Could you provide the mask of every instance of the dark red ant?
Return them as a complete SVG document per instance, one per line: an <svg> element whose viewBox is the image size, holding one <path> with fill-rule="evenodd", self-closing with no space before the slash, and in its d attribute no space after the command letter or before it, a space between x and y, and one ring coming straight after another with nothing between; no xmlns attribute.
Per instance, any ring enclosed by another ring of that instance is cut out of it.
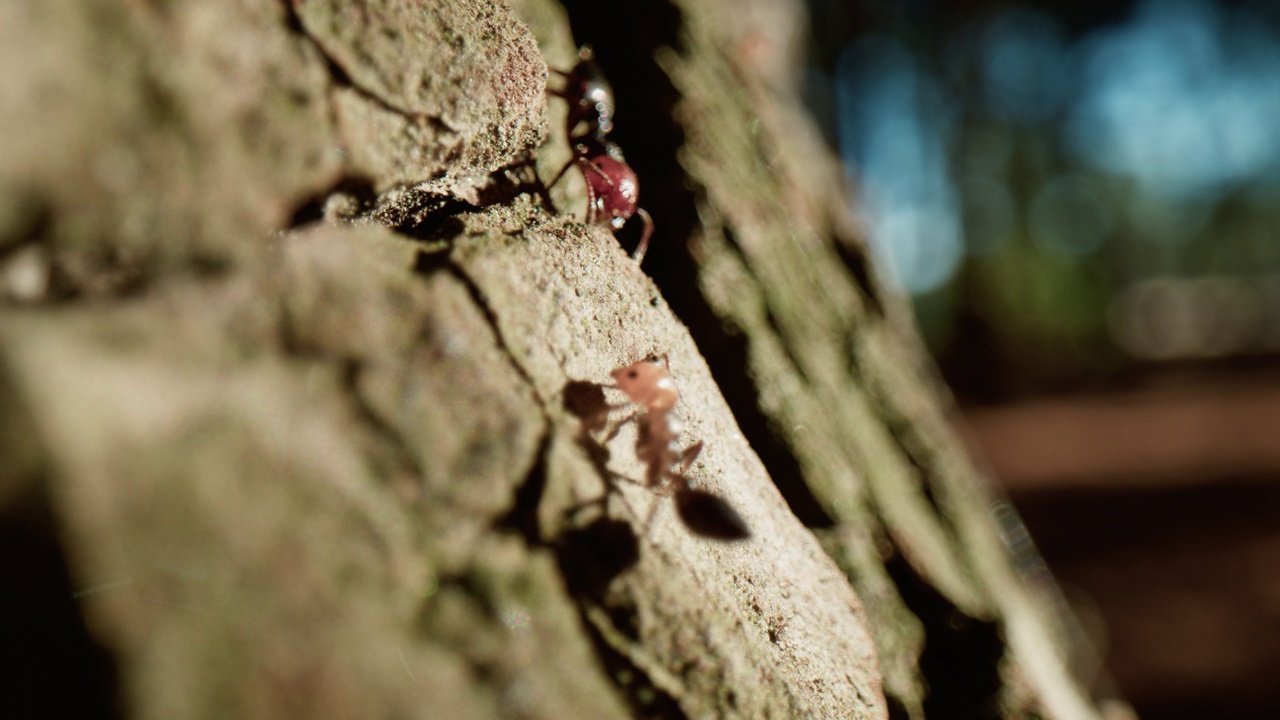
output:
<svg viewBox="0 0 1280 720"><path fill-rule="evenodd" d="M565 86L559 90L548 88L549 93L564 98L569 104L566 132L575 155L546 187L553 187L571 167L577 167L583 175L588 197L586 223L591 224L607 224L615 231L622 228L632 215L639 215L645 225L642 236L632 256L638 264L643 261L653 229L652 219L646 211L638 206L638 181L635 173L626 162L619 146L606 137L612 131L614 106L612 90L595 62L592 48L585 44L579 51L579 62L569 71L551 70L564 78Z"/></svg>
<svg viewBox="0 0 1280 720"><path fill-rule="evenodd" d="M686 473L703 448L703 443L699 441L681 450L679 446L679 425L674 413L678 392L670 376L669 363L664 354L662 367L653 359L642 360L612 371L616 389L625 393L637 409L621 421L605 438L611 438L628 422L634 421L637 425L636 455L646 466L645 485L661 495L672 495L680 518L685 525L696 533L709 537L726 540L746 539L751 534L744 520L723 499L709 492L694 488Z"/></svg>

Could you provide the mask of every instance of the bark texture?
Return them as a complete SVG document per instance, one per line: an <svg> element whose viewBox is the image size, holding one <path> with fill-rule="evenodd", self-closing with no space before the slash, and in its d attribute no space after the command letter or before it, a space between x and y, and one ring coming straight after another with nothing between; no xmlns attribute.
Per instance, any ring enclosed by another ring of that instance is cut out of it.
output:
<svg viewBox="0 0 1280 720"><path fill-rule="evenodd" d="M0 8L0 291L0 527L5 647L15 718L72 712L82 717L760 718L1095 717L1123 706L1099 704L1073 672L1064 616L1049 583L1007 531L1018 527L961 449L944 419L945 402L900 301L877 285L835 160L798 109L793 81L800 7L764 2L587 3L382 0L224 0L173 4L23 0ZM582 182L554 187L555 212L530 188L569 158L562 101L547 98L547 67L571 66L578 41L592 41L619 97L618 139L643 181L642 202L660 223L644 274L604 229L580 225ZM753 536L743 543L709 540L682 523L674 500L621 478L643 478L632 424L610 439L598 423L611 369L664 353L680 393L685 442L706 442L689 475L741 514Z"/></svg>

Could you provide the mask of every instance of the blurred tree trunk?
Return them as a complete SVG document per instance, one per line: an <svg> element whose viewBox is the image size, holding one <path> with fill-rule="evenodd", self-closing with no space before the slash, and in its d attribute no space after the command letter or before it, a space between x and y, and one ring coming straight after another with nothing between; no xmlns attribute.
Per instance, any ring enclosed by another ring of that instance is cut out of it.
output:
<svg viewBox="0 0 1280 720"><path fill-rule="evenodd" d="M945 400L900 300L877 284L836 160L797 107L800 3L585 3L385 0L251 0L164 4L24 0L0 10L0 52L7 75L0 112L0 524L7 703L15 717L1023 717L1090 718L1103 712L1072 669L1066 615L1006 505L994 498L944 421ZM553 188L554 212L534 189L569 158L562 101L546 96L547 68L572 65L578 42L592 42L618 97L617 131L658 229L642 272L605 229L582 226L581 179ZM688 475L743 516L753 536L737 543L706 538L678 501L621 479L643 477L631 425L610 439L596 421L611 369L664 353L681 396L685 443L707 443Z"/></svg>

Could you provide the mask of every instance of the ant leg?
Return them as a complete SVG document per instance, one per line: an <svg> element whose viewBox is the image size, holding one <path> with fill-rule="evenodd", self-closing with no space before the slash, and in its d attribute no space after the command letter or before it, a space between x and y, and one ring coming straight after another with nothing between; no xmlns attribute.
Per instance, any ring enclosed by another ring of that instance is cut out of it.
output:
<svg viewBox="0 0 1280 720"><path fill-rule="evenodd" d="M637 207L636 211L640 216L644 223L644 230L640 241L633 253L633 258L638 266L642 263L648 248L650 238L654 228L653 222L650 215L642 208Z"/></svg>
<svg viewBox="0 0 1280 720"><path fill-rule="evenodd" d="M559 89L546 86L546 92L551 95L568 101L570 105L576 104L577 93L571 92L570 89L575 83L581 85L584 79L573 71L566 71L548 66L548 71L563 78L565 82L565 86Z"/></svg>
<svg viewBox="0 0 1280 720"><path fill-rule="evenodd" d="M656 364L658 361L662 361L668 373L670 372L670 366L668 357L668 353L665 352L660 354L656 353L651 353L644 358L645 361Z"/></svg>
<svg viewBox="0 0 1280 720"><path fill-rule="evenodd" d="M580 501L562 510L561 515L563 519L571 521L584 511L594 507L600 507L602 513L607 514L609 498L611 494L607 489L605 493L596 498Z"/></svg>
<svg viewBox="0 0 1280 720"><path fill-rule="evenodd" d="M688 480L684 475L700 453L705 445L702 441L698 441L681 452L679 460L680 468L675 474L683 478L688 484Z"/></svg>
<svg viewBox="0 0 1280 720"><path fill-rule="evenodd" d="M615 423L614 427L605 434L602 439L602 443L607 443L613 440L625 425L635 420L641 412L640 408L637 408Z"/></svg>
<svg viewBox="0 0 1280 720"><path fill-rule="evenodd" d="M549 183L541 184L538 194L549 209L556 214L560 214L551 198L550 189L556 185L563 177L570 167L575 165L576 160L571 160L566 163Z"/></svg>
<svg viewBox="0 0 1280 720"><path fill-rule="evenodd" d="M657 512L661 504L658 498L655 497L651 505L650 510L642 527L641 532L644 536L648 536L653 522L656 517Z"/></svg>
<svg viewBox="0 0 1280 720"><path fill-rule="evenodd" d="M531 170L533 178L531 181L522 178L518 180L521 188L532 188L546 208L553 213L558 213L550 195L549 186L543 183L537 173L536 159L531 155L519 161L512 166L512 170L527 171Z"/></svg>
<svg viewBox="0 0 1280 720"><path fill-rule="evenodd" d="M692 489L693 481L685 474L705 446L702 441L698 441L681 452L679 456L674 462L679 464L679 469L669 469L661 475L663 481L655 491L659 495L667 496Z"/></svg>
<svg viewBox="0 0 1280 720"><path fill-rule="evenodd" d="M550 182L545 186L548 190L556 185L562 178L568 170L571 167L576 164L577 159L576 158L567 162Z"/></svg>
<svg viewBox="0 0 1280 720"><path fill-rule="evenodd" d="M583 79L573 70L563 70L549 66L547 68L549 72L556 74L567 79L572 78ZM548 88L548 91L563 97L562 91L554 91Z"/></svg>
<svg viewBox="0 0 1280 720"><path fill-rule="evenodd" d="M606 404L605 406L609 411L635 406L635 402L628 399L620 402ZM611 383L592 383L603 389L622 391L622 388L615 384Z"/></svg>
<svg viewBox="0 0 1280 720"><path fill-rule="evenodd" d="M584 183L588 199L588 203L586 219L586 224L591 225L596 225L599 219L598 214L599 209L596 195L593 184L584 178ZM575 160L585 177L588 168L602 177L612 186L613 182L602 170L584 157L578 156Z"/></svg>

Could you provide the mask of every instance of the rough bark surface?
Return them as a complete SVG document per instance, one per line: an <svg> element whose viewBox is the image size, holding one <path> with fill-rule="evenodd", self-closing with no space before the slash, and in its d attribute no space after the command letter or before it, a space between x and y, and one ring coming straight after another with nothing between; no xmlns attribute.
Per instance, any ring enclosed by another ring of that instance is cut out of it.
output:
<svg viewBox="0 0 1280 720"><path fill-rule="evenodd" d="M789 83L799 9L784 3L556 4L549 1L221 0L170 4L26 0L0 8L0 291L0 544L4 646L15 717L608 717L1097 717L1103 711L1072 672L1061 610L1001 533L1001 505L952 437L939 390L899 301L877 286L833 158L801 114ZM580 225L581 181L552 189L559 215L530 187L565 163L564 104L546 96L547 68L571 65L576 41L593 41L619 96L619 138L643 181L643 200L660 224L644 274L606 230ZM740 513L753 535L742 543L705 539L680 520L674 500L641 486L634 424L610 437L598 421L610 370L661 353L669 357L687 440L706 442L689 475Z"/></svg>

